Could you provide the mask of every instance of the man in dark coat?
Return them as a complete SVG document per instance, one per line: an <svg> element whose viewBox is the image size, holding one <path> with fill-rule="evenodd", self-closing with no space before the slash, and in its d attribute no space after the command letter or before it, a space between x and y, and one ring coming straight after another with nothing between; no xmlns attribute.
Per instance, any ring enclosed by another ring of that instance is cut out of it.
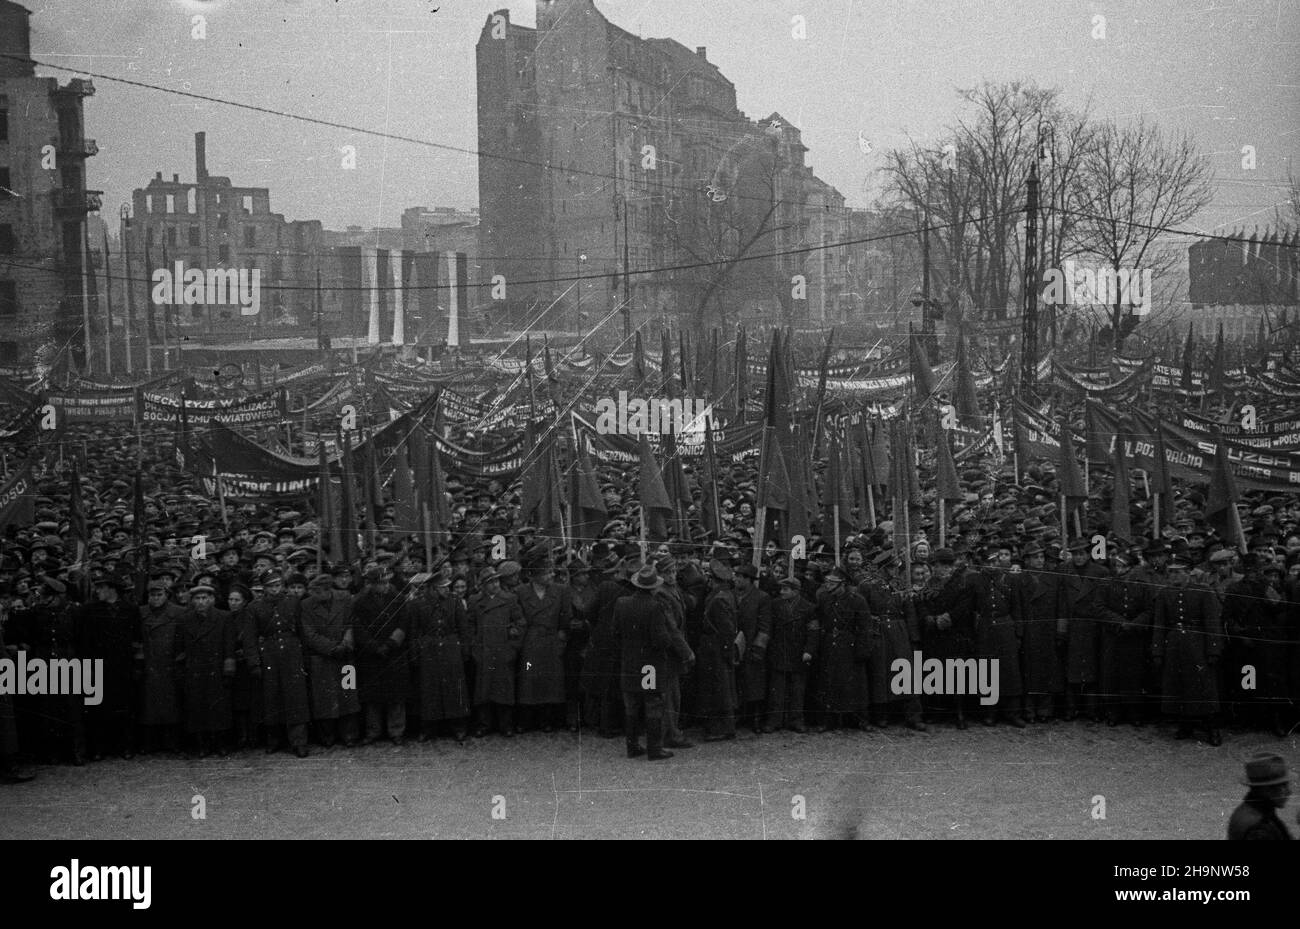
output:
<svg viewBox="0 0 1300 929"><path fill-rule="evenodd" d="M433 737L440 723L451 723L457 743L465 741L470 707L465 670L470 645L468 612L457 598L450 595L451 576L418 574L410 580L417 593L404 606L408 614L406 623L411 639L413 672L421 726L419 741L426 741Z"/></svg>
<svg viewBox="0 0 1300 929"><path fill-rule="evenodd" d="M840 568L830 570L817 597L817 615L821 633L818 670L818 688L822 714L821 731L829 731L841 725L860 727L868 710L866 686L866 663L869 644L869 618L866 600L847 585L847 576Z"/></svg>
<svg viewBox="0 0 1300 929"><path fill-rule="evenodd" d="M998 714L1015 728L1025 728L1026 724L1021 711L1023 688L1021 669L1021 647L1024 625L1020 608L1021 604L1010 575L1000 567L990 566L981 571L971 571L971 585L976 597L975 622L975 652L981 659L998 661L998 705L985 707L982 721L985 726L995 725Z"/></svg>
<svg viewBox="0 0 1300 929"><path fill-rule="evenodd" d="M738 630L737 642L741 660L737 669L739 720L740 725L748 724L757 735L762 729L766 695L766 651L770 636L771 618L771 597L758 587L758 570L751 564L745 564L735 571L735 592Z"/></svg>
<svg viewBox="0 0 1300 929"><path fill-rule="evenodd" d="M69 694L24 695L14 700L22 736L39 759L66 756L77 766L84 764L86 746L83 696ZM74 611L66 604L66 586L55 578L47 577L41 580L35 591L36 606L19 614L13 621L12 639L29 657L48 661L76 659L77 651Z"/></svg>
<svg viewBox="0 0 1300 929"><path fill-rule="evenodd" d="M1068 718L1073 719L1081 715L1094 720L1097 714L1097 684L1099 677L1099 629L1097 620L1101 615L1100 604L1109 585L1109 576L1105 569L1092 560L1089 541L1077 538L1069 545L1070 563L1062 568L1059 580L1060 592L1058 628L1063 624L1066 640L1066 698Z"/></svg>
<svg viewBox="0 0 1300 929"><path fill-rule="evenodd" d="M1141 726L1143 676L1150 643L1152 588L1145 582L1132 576L1131 555L1116 551L1112 556L1115 575L1107 587L1099 603L1100 619L1100 689L1106 721L1112 726L1125 719Z"/></svg>
<svg viewBox="0 0 1300 929"><path fill-rule="evenodd" d="M523 633L524 620L517 597L503 590L497 570L484 568L478 578L479 591L470 601L471 650L477 669L473 699L476 718L474 737L482 737L490 730L494 717L500 734L509 738L516 733L514 710L516 699L516 665Z"/></svg>
<svg viewBox="0 0 1300 929"><path fill-rule="evenodd" d="M146 752L161 746L171 751L176 748L176 727L180 720L179 685L175 660L176 628L184 615L184 609L168 599L166 586L160 581L150 581L146 606L141 609L141 641L137 656L142 679L140 699L141 747Z"/></svg>
<svg viewBox="0 0 1300 929"><path fill-rule="evenodd" d="M802 594L802 582L795 578L784 578L779 585L780 594L772 605L770 639L767 652L768 676L767 713L763 732L774 732L784 727L799 733L806 732L804 705L808 669L816 657L820 640L820 628L814 606Z"/></svg>
<svg viewBox="0 0 1300 929"><path fill-rule="evenodd" d="M211 586L201 585L190 589L190 603L176 628L175 659L182 668L181 675L186 732L195 738L199 757L206 757L215 746L220 755L226 752L222 737L231 727L232 719L229 689L235 673L235 631L228 614L215 608L215 591Z"/></svg>
<svg viewBox="0 0 1300 929"><path fill-rule="evenodd" d="M1027 713L1032 721L1047 722L1053 719L1055 699L1065 691L1065 672L1063 660L1063 636L1058 633L1059 575L1046 569L1043 547L1034 541L1023 549L1024 569L1015 586L1016 594L1020 601L1019 611L1024 629L1022 641Z"/></svg>
<svg viewBox="0 0 1300 929"><path fill-rule="evenodd" d="M582 678L587 710L584 714L589 724L595 725L601 737L610 738L617 736L622 712L622 700L618 674L618 653L613 640L612 627L613 608L618 599L632 591L627 579L631 559L621 559L611 553L602 567L606 571L596 589L595 607L591 617L590 642L582 667Z"/></svg>
<svg viewBox="0 0 1300 929"><path fill-rule="evenodd" d="M284 594L284 579L277 573L272 572L263 576L264 596L250 605L251 621L256 629L263 699L263 721L266 727L267 753L279 750L286 730L291 749L299 758L308 756L307 725L310 717L303 651L299 631L301 608L299 598Z"/></svg>
<svg viewBox="0 0 1300 929"><path fill-rule="evenodd" d="M889 727L889 708L898 707L907 728L927 733L928 726L922 721L922 708L919 694L896 695L891 687L893 662L899 659L913 660L913 652L920 647L920 627L913 592L902 577L895 582L886 572L900 568L897 559L890 559L871 569L857 588L867 603L867 705L870 710L871 724L882 730Z"/></svg>
<svg viewBox="0 0 1300 929"><path fill-rule="evenodd" d="M705 742L735 739L735 679L737 623L732 569L721 561L715 559L710 561L708 570L709 590L706 598L699 643L697 650L698 712L704 721Z"/></svg>
<svg viewBox="0 0 1300 929"><path fill-rule="evenodd" d="M349 620L350 597L335 592L333 579L327 574L319 574L310 581L307 598L302 601L300 619L302 641L306 655L311 713L319 741L328 748L340 740L349 747L358 739L360 704L356 683L354 641Z"/></svg>
<svg viewBox="0 0 1300 929"><path fill-rule="evenodd" d="M1278 754L1261 752L1253 755L1246 763L1246 777L1241 782L1250 788L1242 803L1232 812L1227 829L1227 839L1232 840L1287 840L1293 837L1276 812L1285 806L1291 793L1291 781L1284 759Z"/></svg>
<svg viewBox="0 0 1300 929"><path fill-rule="evenodd" d="M917 602L924 660L933 658L942 661L971 658L974 651L974 626L976 610L976 595L967 577L955 570L956 555L949 548L939 548L932 553L932 575L928 590ZM952 695L944 701L954 705L957 729L967 729L963 695Z"/></svg>
<svg viewBox="0 0 1300 929"><path fill-rule="evenodd" d="M35 775L29 770L18 762L19 746L17 729L12 697L7 693L0 693L0 784L11 784L27 782L33 779ZM5 623L0 623L0 658L13 659L13 654L6 648L3 633Z"/></svg>
<svg viewBox="0 0 1300 929"><path fill-rule="evenodd" d="M406 702L410 694L411 680L406 643L407 632L403 626L404 598L394 585L392 570L385 566L369 565L363 575L368 586L352 601L351 626L355 643L358 696L363 709L365 730L363 744L374 743L385 731L396 746L404 745L406 724Z"/></svg>
<svg viewBox="0 0 1300 929"><path fill-rule="evenodd" d="M637 592L616 601L613 617L613 634L620 651L620 683L623 696L627 757L633 758L645 755L651 762L671 758L674 754L664 748L663 697L659 687L659 678L666 668L670 652L675 649L677 659L685 663L690 657L684 638L673 636L668 605L653 593L664 584L653 563L644 566L630 579ZM640 747L639 730L643 716L646 733L647 748Z"/></svg>
<svg viewBox="0 0 1300 929"><path fill-rule="evenodd" d="M133 753L132 673L135 652L139 639L139 608L122 599L118 579L105 575L96 580L94 586L95 600L79 608L73 615L78 660L102 660L101 699L97 705L86 704L84 715L87 747L92 760L98 760L106 754L115 753L129 759Z"/></svg>
<svg viewBox="0 0 1300 929"><path fill-rule="evenodd" d="M1236 640L1235 653L1241 661L1237 666L1226 669L1226 676L1239 684L1247 675L1246 666L1253 668L1253 688L1242 688L1242 696L1248 703L1254 724L1271 729L1278 738L1286 734L1282 711L1289 703L1287 672L1288 654L1292 646L1288 639L1285 617L1286 603L1282 592L1280 575L1264 576L1260 557L1253 553L1246 556L1244 564L1246 573L1242 580L1228 585L1223 600L1222 620L1225 634Z"/></svg>
<svg viewBox="0 0 1300 929"><path fill-rule="evenodd" d="M517 701L523 727L539 726L544 733L563 723L565 698L563 653L573 616L568 590L553 582L553 572L548 553L542 552L541 557L533 556L526 571L527 579L515 589L524 622L524 629L518 663Z"/></svg>
<svg viewBox="0 0 1300 929"><path fill-rule="evenodd" d="M1218 599L1212 591L1189 583L1190 560L1177 554L1170 562L1168 572L1169 586L1158 591L1154 601L1153 656L1162 663L1163 712L1177 716L1180 722L1175 738L1184 739L1192 737L1195 722L1206 724L1210 744L1216 746L1223 743L1218 724L1219 703L1217 663L1224 646Z"/></svg>
<svg viewBox="0 0 1300 929"><path fill-rule="evenodd" d="M690 608L690 597L677 585L677 563L670 553L657 559L655 565L664 582L653 593L667 604L673 645L659 682L664 701L664 743L667 748L692 748L695 744L686 739L680 728L680 715L682 695L681 679L690 673L695 661L694 653L687 642L684 632L687 614ZM688 656L684 660L679 655Z"/></svg>

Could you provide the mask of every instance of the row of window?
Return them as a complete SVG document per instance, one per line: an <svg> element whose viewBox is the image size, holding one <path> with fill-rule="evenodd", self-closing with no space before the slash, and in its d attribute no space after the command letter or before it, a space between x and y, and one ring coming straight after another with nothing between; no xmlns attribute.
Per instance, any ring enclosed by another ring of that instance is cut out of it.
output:
<svg viewBox="0 0 1300 929"><path fill-rule="evenodd" d="M187 231L187 244L191 247L201 247L201 227L197 225L189 225ZM256 247L257 242L256 226L244 226L243 231L244 248ZM166 241L169 246L176 247L179 243L179 232L177 226L167 226L166 231ZM228 229L227 214L218 214L218 229ZM221 246L226 248L228 252L228 246Z"/></svg>
<svg viewBox="0 0 1300 929"><path fill-rule="evenodd" d="M146 213L173 213L178 212L176 207L177 199L175 194L168 194L162 195L146 194ZM180 212L193 214L197 213L197 188L188 188L186 199L186 209ZM253 213L253 196L244 194L241 199L243 212L249 214ZM224 205L229 206L230 197L218 192L215 196L215 205L220 206Z"/></svg>

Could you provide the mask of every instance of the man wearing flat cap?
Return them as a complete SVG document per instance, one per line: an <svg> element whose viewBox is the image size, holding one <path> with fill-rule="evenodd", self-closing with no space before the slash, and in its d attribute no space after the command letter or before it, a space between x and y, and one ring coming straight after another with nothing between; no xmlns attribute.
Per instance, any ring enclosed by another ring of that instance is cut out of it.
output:
<svg viewBox="0 0 1300 929"><path fill-rule="evenodd" d="M1224 678L1238 704L1238 719L1254 728L1267 729L1280 739L1288 731L1282 714L1291 701L1288 686L1288 655L1295 647L1291 642L1285 614L1287 607L1279 576L1274 575L1272 581L1264 575L1262 559L1253 553L1244 558L1245 577L1227 586L1223 599L1222 617L1224 632L1234 647L1225 651L1225 661L1231 655L1231 664L1224 669ZM1254 688L1241 688L1246 664L1254 668Z"/></svg>
<svg viewBox="0 0 1300 929"><path fill-rule="evenodd" d="M412 638L412 663L415 689L418 700L421 729L418 738L422 742L434 737L439 725L450 725L458 743L466 739L470 706L465 667L470 647L469 614L459 599L450 594L451 578L448 574L431 575L422 573L412 577L411 584L417 590L404 607L407 613L406 626Z"/></svg>
<svg viewBox="0 0 1300 929"><path fill-rule="evenodd" d="M1151 606L1154 590L1146 583L1132 578L1132 555L1115 549L1111 557L1114 573L1099 602L1100 618L1099 688L1102 708L1107 724L1113 726L1124 720L1138 726L1142 724L1142 692L1146 658L1150 646Z"/></svg>
<svg viewBox="0 0 1300 929"><path fill-rule="evenodd" d="M708 568L709 588L705 603L701 634L696 653L697 661L698 711L704 722L706 742L735 738L735 680L737 622L732 569L720 560L712 559Z"/></svg>
<svg viewBox="0 0 1300 929"><path fill-rule="evenodd" d="M525 729L536 728L548 733L564 723L565 685L563 654L573 615L567 587L555 583L549 552L541 551L529 555L525 581L514 590L524 621L517 685L520 722Z"/></svg>
<svg viewBox="0 0 1300 929"><path fill-rule="evenodd" d="M356 688L344 686L344 668L355 661L353 633L350 624L350 596L334 592L334 579L329 574L318 574L308 584L308 594L301 604L300 627L307 665L311 714L318 739L324 746L330 747L339 741L348 746L355 744L359 733L360 704Z"/></svg>
<svg viewBox="0 0 1300 929"><path fill-rule="evenodd" d="M932 577L926 590L916 601L923 653L926 659L933 658L940 660L956 659L963 660L973 657L976 601L974 591L955 570L956 555L950 548L938 548L932 554ZM963 697L954 695L948 701L954 706L957 729L967 729Z"/></svg>
<svg viewBox="0 0 1300 929"><path fill-rule="evenodd" d="M827 731L842 725L857 729L865 719L867 712L866 661L869 641L867 601L849 586L846 573L838 567L830 571L817 598L817 619L821 630L820 655L817 671L819 696L822 713L821 731Z"/></svg>
<svg viewBox="0 0 1300 929"><path fill-rule="evenodd" d="M351 604L351 627L355 642L358 696L361 702L365 729L363 744L371 744L386 732L396 746L404 745L406 725L406 702L411 692L411 678L406 645L407 631L404 626L403 594L394 587L392 571L386 566L370 564L363 573L365 587Z"/></svg>
<svg viewBox="0 0 1300 929"><path fill-rule="evenodd" d="M470 601L471 654L476 665L475 690L473 696L475 711L475 737L482 737L490 731L494 721L501 735L508 738L515 734L516 668L523 632L524 619L516 596L503 590L498 572L492 568L484 568L478 577L479 591Z"/></svg>
<svg viewBox="0 0 1300 929"><path fill-rule="evenodd" d="M611 551L602 563L593 565L593 569L602 568L605 574L597 585L589 639L590 647L583 663L581 677L584 694L585 716L588 725L595 727L602 738L615 738L621 726L623 706L618 673L619 652L613 636L613 610L617 600L633 591L628 579L630 566L635 560L632 556L622 557Z"/></svg>
<svg viewBox="0 0 1300 929"><path fill-rule="evenodd" d="M1155 594L1153 616L1153 658L1162 665L1162 707L1165 713L1176 716L1180 722L1175 738L1186 739L1192 736L1197 723L1206 725L1210 745L1217 746L1222 743L1218 717L1219 710L1218 661L1225 645L1219 603L1212 591L1190 583L1190 560L1179 554L1171 559L1168 570L1168 585Z"/></svg>
<svg viewBox="0 0 1300 929"><path fill-rule="evenodd" d="M1099 658L1100 642L1098 620L1101 616L1101 603L1110 582L1106 570L1092 560L1089 541L1080 537L1069 544L1069 564L1063 566L1060 575L1058 631L1063 632L1065 638L1067 718L1073 719L1081 715L1093 721L1097 716L1097 683L1099 679Z"/></svg>
<svg viewBox="0 0 1300 929"><path fill-rule="evenodd" d="M820 638L820 631L815 608L802 594L802 583L793 577L780 580L778 598L773 602L771 612L771 636L767 652L768 689L764 732L773 732L785 728L798 733L806 732L804 704L808 671L817 654Z"/></svg>
<svg viewBox="0 0 1300 929"><path fill-rule="evenodd" d="M85 706L84 716L87 744L92 761L112 753L129 759L133 753L133 692L132 673L135 652L139 644L140 608L122 598L118 579L105 574L94 582L94 601L83 605L74 614L77 656L81 659L102 660L102 698L98 704Z"/></svg>
<svg viewBox="0 0 1300 929"><path fill-rule="evenodd" d="M227 612L215 608L215 589L201 584L189 590L190 602L176 627L175 660L180 668L186 731L192 738L199 757L206 757L214 748L221 753L226 752L222 740L233 722L230 690L236 670L235 645L235 628Z"/></svg>
<svg viewBox="0 0 1300 929"><path fill-rule="evenodd" d="M735 573L735 591L738 624L737 645L741 658L737 670L739 721L740 725L749 725L755 734L760 734L764 719L764 706L766 698L766 653L771 627L771 597L758 587L758 571L752 563L745 563Z"/></svg>
<svg viewBox="0 0 1300 929"><path fill-rule="evenodd" d="M1283 756L1270 752L1260 752L1251 756L1245 763L1246 777L1240 782L1249 787L1247 795L1231 815L1227 828L1227 839L1232 840L1286 840L1294 838L1276 812L1285 806L1291 794L1291 779Z"/></svg>
<svg viewBox="0 0 1300 929"><path fill-rule="evenodd" d="M286 732L291 750L299 757L307 757L307 726L310 716L303 650L299 632L301 606L299 598L285 594L283 577L273 572L262 577L264 595L249 606L251 621L256 631L262 686L263 722L266 728L267 753L278 751Z"/></svg>

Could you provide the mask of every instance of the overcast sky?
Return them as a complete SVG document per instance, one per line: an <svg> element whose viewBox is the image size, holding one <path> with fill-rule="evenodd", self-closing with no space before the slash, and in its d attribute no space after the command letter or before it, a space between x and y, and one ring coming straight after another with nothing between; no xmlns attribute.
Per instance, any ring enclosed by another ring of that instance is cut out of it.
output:
<svg viewBox="0 0 1300 929"><path fill-rule="evenodd" d="M736 86L739 105L752 118L778 111L802 129L810 164L854 205L865 206L885 148L939 133L961 113L956 89L988 80L1028 79L1063 90L1066 104L1081 106L1091 97L1096 114L1128 121L1144 114L1167 128L1191 132L1217 173L1217 200L1195 226L1208 230L1266 224L1281 201L1289 165L1300 173L1300 4L1292 0L1149 0L1142 2L1036 0L597 0L597 7L616 24L641 36L673 38L690 48L707 45L709 57ZM489 13L508 6L515 22L534 24L532 0L25 0L33 15L33 55L39 60L469 149L476 148L475 41ZM90 162L88 186L104 190L107 216L158 172L193 180L193 132L207 131L209 172L231 177L236 185L270 187L273 209L292 219L321 219L327 227L397 225L403 208L414 205L471 207L477 204L476 157L355 134L101 80L86 106L88 134L99 142L100 154ZM358 147L357 170L341 170L338 148L349 143ZM207 39L192 39L190 18L200 11L207 16ZM1257 169L1242 170L1242 145L1256 146ZM807 39L791 38L791 16L806 17ZM1105 15L1105 39L1092 38L1096 15ZM859 134L871 142L872 154L861 152Z"/></svg>

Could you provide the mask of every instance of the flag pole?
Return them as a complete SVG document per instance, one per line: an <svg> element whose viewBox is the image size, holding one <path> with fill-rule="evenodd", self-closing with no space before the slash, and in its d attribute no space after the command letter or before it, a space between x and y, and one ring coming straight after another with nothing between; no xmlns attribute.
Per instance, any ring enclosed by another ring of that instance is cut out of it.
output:
<svg viewBox="0 0 1300 929"><path fill-rule="evenodd" d="M946 547L946 502L941 496L938 502L938 536L940 548Z"/></svg>

